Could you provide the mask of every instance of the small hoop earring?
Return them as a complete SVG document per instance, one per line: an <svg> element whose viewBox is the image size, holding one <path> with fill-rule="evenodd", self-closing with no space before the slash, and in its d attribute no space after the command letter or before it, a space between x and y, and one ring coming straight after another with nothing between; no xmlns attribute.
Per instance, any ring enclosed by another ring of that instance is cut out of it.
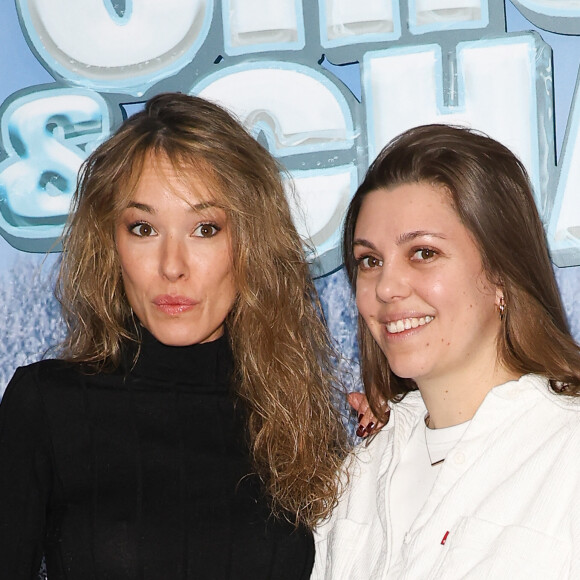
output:
<svg viewBox="0 0 580 580"><path fill-rule="evenodd" d="M501 296L499 300L499 304L498 307L500 320L504 321L506 305L505 301L503 296Z"/></svg>

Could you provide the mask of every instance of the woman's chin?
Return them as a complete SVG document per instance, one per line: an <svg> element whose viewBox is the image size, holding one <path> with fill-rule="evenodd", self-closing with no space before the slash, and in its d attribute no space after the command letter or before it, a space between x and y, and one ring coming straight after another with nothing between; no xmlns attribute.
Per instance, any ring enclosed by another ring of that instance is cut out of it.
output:
<svg viewBox="0 0 580 580"><path fill-rule="evenodd" d="M175 325L168 327L165 325L156 325L146 329L159 341L166 346L177 347L182 347L209 342L216 340L223 335L224 330L223 325L216 329L192 329L190 324L184 328L180 328Z"/></svg>

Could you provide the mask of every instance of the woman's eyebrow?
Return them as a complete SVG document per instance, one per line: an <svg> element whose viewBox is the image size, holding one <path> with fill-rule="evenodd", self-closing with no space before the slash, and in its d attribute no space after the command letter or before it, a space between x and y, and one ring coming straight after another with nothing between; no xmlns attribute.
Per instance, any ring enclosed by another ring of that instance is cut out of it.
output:
<svg viewBox="0 0 580 580"><path fill-rule="evenodd" d="M353 242L353 247L358 246L362 246L375 251L377 250L376 246L371 242L363 238L355 238Z"/></svg>
<svg viewBox="0 0 580 580"><path fill-rule="evenodd" d="M133 201L129 201L127 204L127 209L130 208L134 208L143 211L147 213L154 214L155 212L154 208L153 207L146 204Z"/></svg>
<svg viewBox="0 0 580 580"><path fill-rule="evenodd" d="M196 204L190 205L191 209L197 212L202 211L209 208L221 208L223 207L219 205L214 202L210 201L206 201L208 202L201 202Z"/></svg>
<svg viewBox="0 0 580 580"><path fill-rule="evenodd" d="M135 201L131 201L127 203L127 208L134 208L145 212L151 214L155 214L156 212L155 208L147 204ZM201 202L199 203L190 205L190 210L196 212L200 212L208 208L221 207L213 202Z"/></svg>
<svg viewBox="0 0 580 580"><path fill-rule="evenodd" d="M416 231L406 232L399 235L397 239L397 245L402 245L409 242L421 237L429 237L441 239L448 239L445 235L440 233L423 230L418 230Z"/></svg>
<svg viewBox="0 0 580 580"><path fill-rule="evenodd" d="M402 245L421 237L428 237L442 239L448 239L444 234L422 230L415 231L406 232L399 235L396 240L397 245ZM353 242L353 246L362 246L375 251L377 250L376 246L371 242L363 238L356 238Z"/></svg>

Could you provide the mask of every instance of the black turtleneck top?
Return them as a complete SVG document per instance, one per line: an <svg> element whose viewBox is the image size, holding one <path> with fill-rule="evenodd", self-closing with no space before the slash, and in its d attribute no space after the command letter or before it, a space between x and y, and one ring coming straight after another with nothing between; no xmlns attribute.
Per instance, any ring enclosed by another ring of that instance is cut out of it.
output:
<svg viewBox="0 0 580 580"><path fill-rule="evenodd" d="M236 402L231 388L232 358L227 339L186 347L166 347L145 331L141 351L134 369L129 362L113 374L85 374L79 365L49 359L17 370L0 404L0 578L8 580L35 579L44 555L50 580L82 580L307 579L315 557L311 532L272 517L258 478L252 471L247 449L243 405Z"/></svg>

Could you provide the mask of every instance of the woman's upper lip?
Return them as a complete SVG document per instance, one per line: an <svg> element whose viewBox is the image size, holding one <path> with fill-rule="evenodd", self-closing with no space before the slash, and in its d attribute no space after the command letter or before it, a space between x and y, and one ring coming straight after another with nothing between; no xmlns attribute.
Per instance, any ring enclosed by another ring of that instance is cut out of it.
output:
<svg viewBox="0 0 580 580"><path fill-rule="evenodd" d="M159 306L175 305L184 306L196 305L199 302L189 297L176 295L177 296L167 295L160 295L153 298L153 303Z"/></svg>
<svg viewBox="0 0 580 580"><path fill-rule="evenodd" d="M378 319L379 323L384 324L395 322L402 320L416 318L423 318L427 316L435 317L433 314L429 314L422 312L405 312L401 313L379 316Z"/></svg>

